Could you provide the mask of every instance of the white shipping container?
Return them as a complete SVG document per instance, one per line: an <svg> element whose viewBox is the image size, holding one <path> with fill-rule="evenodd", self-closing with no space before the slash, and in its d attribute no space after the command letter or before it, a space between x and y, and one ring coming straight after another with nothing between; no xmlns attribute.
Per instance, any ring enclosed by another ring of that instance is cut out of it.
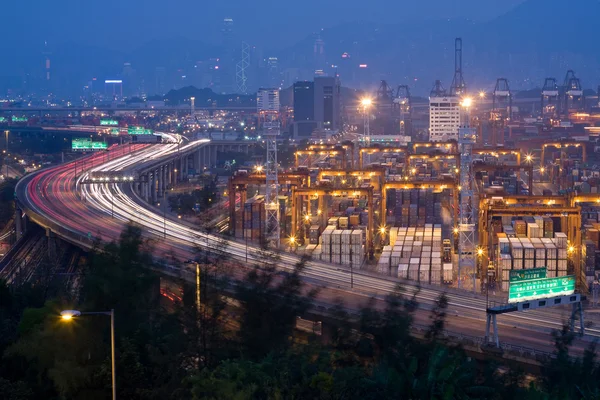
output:
<svg viewBox="0 0 600 400"><path fill-rule="evenodd" d="M513 269L518 270L523 269L524 267L524 261L523 259L519 259L513 258L513 263L512 261Z"/></svg>
<svg viewBox="0 0 600 400"><path fill-rule="evenodd" d="M557 273L557 277L567 276L567 271L565 270L558 270Z"/></svg>
<svg viewBox="0 0 600 400"><path fill-rule="evenodd" d="M409 265L407 264L402 264L398 265L398 278L404 279L408 279L408 270Z"/></svg>
<svg viewBox="0 0 600 400"><path fill-rule="evenodd" d="M512 255L514 259L520 259L524 258L524 249L522 244L520 243L512 243Z"/></svg>
<svg viewBox="0 0 600 400"><path fill-rule="evenodd" d="M363 243L363 231L361 230L353 230L351 233L351 244L358 244L362 245ZM391 241L390 239L390 243L394 243L396 240L395 238L394 241Z"/></svg>
<svg viewBox="0 0 600 400"><path fill-rule="evenodd" d="M544 259L538 260L536 258L535 263L535 268L546 267L547 265L546 261Z"/></svg>
<svg viewBox="0 0 600 400"><path fill-rule="evenodd" d="M567 257L567 249L565 248L558 248L557 251L558 259L566 259Z"/></svg>
<svg viewBox="0 0 600 400"><path fill-rule="evenodd" d="M408 275L408 279L415 281L418 281L419 276L419 272L418 265L412 264L409 267Z"/></svg>
<svg viewBox="0 0 600 400"><path fill-rule="evenodd" d="M412 269L412 265L418 265L420 263L420 259L417 257L412 257L414 258L410 258L410 261L411 267Z"/></svg>
<svg viewBox="0 0 600 400"><path fill-rule="evenodd" d="M558 270L567 270L567 260L565 259L558 259L558 262L557 266Z"/></svg>
<svg viewBox="0 0 600 400"><path fill-rule="evenodd" d="M332 244L341 244L342 230L334 230L332 233L331 238L332 236Z"/></svg>
<svg viewBox="0 0 600 400"><path fill-rule="evenodd" d="M523 268L526 269L533 268L535 267L535 263L534 259L524 259Z"/></svg>
<svg viewBox="0 0 600 400"><path fill-rule="evenodd" d="M321 261L330 263L331 261L331 254L327 253L329 254L322 253L320 259Z"/></svg>
<svg viewBox="0 0 600 400"><path fill-rule="evenodd" d="M437 271L431 270L430 274L430 283L433 284L437 284L437 285L441 284L441 270L435 270Z"/></svg>
<svg viewBox="0 0 600 400"><path fill-rule="evenodd" d="M565 233L561 232L555 232L554 236L555 236L557 248L559 248L566 249L567 245L567 236Z"/></svg>
<svg viewBox="0 0 600 400"><path fill-rule="evenodd" d="M343 230L342 233L341 239L341 243L344 245L349 245L350 243L350 237L352 233L352 231L350 230Z"/></svg>
<svg viewBox="0 0 600 400"><path fill-rule="evenodd" d="M549 278L553 278L557 276L557 274L556 269L547 269L547 277Z"/></svg>
<svg viewBox="0 0 600 400"><path fill-rule="evenodd" d="M332 254L332 258L331 262L337 264L341 264L341 254Z"/></svg>

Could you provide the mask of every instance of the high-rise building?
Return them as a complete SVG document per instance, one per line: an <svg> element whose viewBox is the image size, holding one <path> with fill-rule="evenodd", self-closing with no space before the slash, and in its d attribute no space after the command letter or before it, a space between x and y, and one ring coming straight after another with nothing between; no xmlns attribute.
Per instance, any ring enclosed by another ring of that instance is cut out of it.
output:
<svg viewBox="0 0 600 400"><path fill-rule="evenodd" d="M292 126L293 131L293 135L295 138L310 137L317 124L314 120L315 98L315 91L314 82L310 81L300 81L293 84L293 108L294 122Z"/></svg>
<svg viewBox="0 0 600 400"><path fill-rule="evenodd" d="M233 19L229 18L225 18L223 21L222 30L222 54L219 73L220 75L220 83L219 88L222 93L233 93L234 91L236 72L234 30Z"/></svg>
<svg viewBox="0 0 600 400"><path fill-rule="evenodd" d="M314 117L321 129L334 131L339 129L340 123L340 83L337 77L318 76L314 80Z"/></svg>
<svg viewBox="0 0 600 400"><path fill-rule="evenodd" d="M429 140L433 142L452 140L458 140L458 132L460 125L460 99L455 96L449 96L447 97L430 97L430 108L429 106L430 115Z"/></svg>
<svg viewBox="0 0 600 400"><path fill-rule="evenodd" d="M275 87L280 88L281 86L281 74L279 68L278 57L269 57L267 60L267 74L268 82L271 87Z"/></svg>
<svg viewBox="0 0 600 400"><path fill-rule="evenodd" d="M294 97L294 118L293 133L296 138L304 137L308 137L316 130L320 130L329 132L338 130L340 127L340 83L337 77L318 76L314 78L314 82L306 81L296 82L293 87Z"/></svg>
<svg viewBox="0 0 600 400"><path fill-rule="evenodd" d="M165 67L156 67L155 70L155 94L160 95L164 95L166 92L166 79L167 75Z"/></svg>
<svg viewBox="0 0 600 400"><path fill-rule="evenodd" d="M280 108L280 103L279 88L260 88L257 93L257 110L259 114L262 112L279 112Z"/></svg>

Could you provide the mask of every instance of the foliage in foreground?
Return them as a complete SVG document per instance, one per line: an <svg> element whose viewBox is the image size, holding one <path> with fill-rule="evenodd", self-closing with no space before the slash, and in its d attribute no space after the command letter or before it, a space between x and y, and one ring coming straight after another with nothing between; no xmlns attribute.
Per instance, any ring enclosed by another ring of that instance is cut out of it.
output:
<svg viewBox="0 0 600 400"><path fill-rule="evenodd" d="M414 297L403 296L401 288L387 298L383 309L376 308L372 302L367 303L358 317L348 315L341 301L333 310L338 326L325 330L330 344L324 345L314 336L293 331L296 317L310 310L315 294L303 286L300 276L306 260L301 261L294 272L281 274L276 271L277 258L262 253L263 261L247 273L244 285L234 286L227 281L226 250L222 249L218 258L205 252L199 257L201 290L181 280L182 293L170 293L176 302L161 300L159 276L148 267L152 262L138 228L129 225L118 243L112 243L95 253L72 294L47 300L39 287L9 288L0 282L0 398L12 400L45 399L105 399L111 397L109 321L105 316L85 316L67 323L56 317L61 309L102 310L115 309L116 323L118 397L124 399L511 399L600 399L600 367L592 347L581 360L570 359L568 352L573 337L567 329L555 333L556 357L544 367L543 375L528 385L522 372L471 359L459 348L445 343L442 335L448 302L444 295L439 298L431 313L431 326L424 339L416 339L409 334L417 305ZM223 294L233 291L240 304L231 308ZM202 305L195 304L198 295Z"/></svg>

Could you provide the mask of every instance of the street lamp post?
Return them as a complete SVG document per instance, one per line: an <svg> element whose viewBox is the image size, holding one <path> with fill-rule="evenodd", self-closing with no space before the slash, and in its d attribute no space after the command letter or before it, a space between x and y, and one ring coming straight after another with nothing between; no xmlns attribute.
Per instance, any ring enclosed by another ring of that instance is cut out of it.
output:
<svg viewBox="0 0 600 400"><path fill-rule="evenodd" d="M106 315L110 316L111 324L111 358L112 392L112 399L116 400L116 379L115 356L115 347L114 324L114 308L109 311L91 312L83 312L76 310L65 310L60 313L61 317L63 321L69 321L77 317L85 315Z"/></svg>

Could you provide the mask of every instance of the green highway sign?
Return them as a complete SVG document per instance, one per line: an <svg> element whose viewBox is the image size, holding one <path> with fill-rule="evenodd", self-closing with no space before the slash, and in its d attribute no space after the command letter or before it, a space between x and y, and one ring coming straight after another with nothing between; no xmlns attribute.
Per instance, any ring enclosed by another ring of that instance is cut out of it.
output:
<svg viewBox="0 0 600 400"><path fill-rule="evenodd" d="M108 144L105 142L92 142L91 145L91 149L94 150L105 150L108 148Z"/></svg>
<svg viewBox="0 0 600 400"><path fill-rule="evenodd" d="M107 119L101 119L100 121L100 125L103 126L118 126L119 122L115 120Z"/></svg>
<svg viewBox="0 0 600 400"><path fill-rule="evenodd" d="M0 122L6 122L7 121L5 117L0 117Z"/></svg>
<svg viewBox="0 0 600 400"><path fill-rule="evenodd" d="M526 281L526 280L539 279L546 278L546 267L539 267L541 268L536 268L517 270L510 270L509 277L509 282Z"/></svg>
<svg viewBox="0 0 600 400"><path fill-rule="evenodd" d="M131 135L149 135L153 134L153 131L150 129L146 129L142 127L136 126L132 126L128 128L128 134Z"/></svg>
<svg viewBox="0 0 600 400"><path fill-rule="evenodd" d="M114 135L119 135L120 133L120 129L118 128L111 128L111 134Z"/></svg>
<svg viewBox="0 0 600 400"><path fill-rule="evenodd" d="M107 150L108 144L104 142L93 142L89 139L84 138L82 139L72 139L72 151L80 151L101 150Z"/></svg>
<svg viewBox="0 0 600 400"><path fill-rule="evenodd" d="M519 302L543 298L558 296L563 296L573 294L575 290L575 276L566 276L564 277L548 278L525 281L511 282L509 286L509 291L508 302L510 303Z"/></svg>
<svg viewBox="0 0 600 400"><path fill-rule="evenodd" d="M26 117L20 117L12 116L12 122L27 122L28 120L28 118Z"/></svg>

